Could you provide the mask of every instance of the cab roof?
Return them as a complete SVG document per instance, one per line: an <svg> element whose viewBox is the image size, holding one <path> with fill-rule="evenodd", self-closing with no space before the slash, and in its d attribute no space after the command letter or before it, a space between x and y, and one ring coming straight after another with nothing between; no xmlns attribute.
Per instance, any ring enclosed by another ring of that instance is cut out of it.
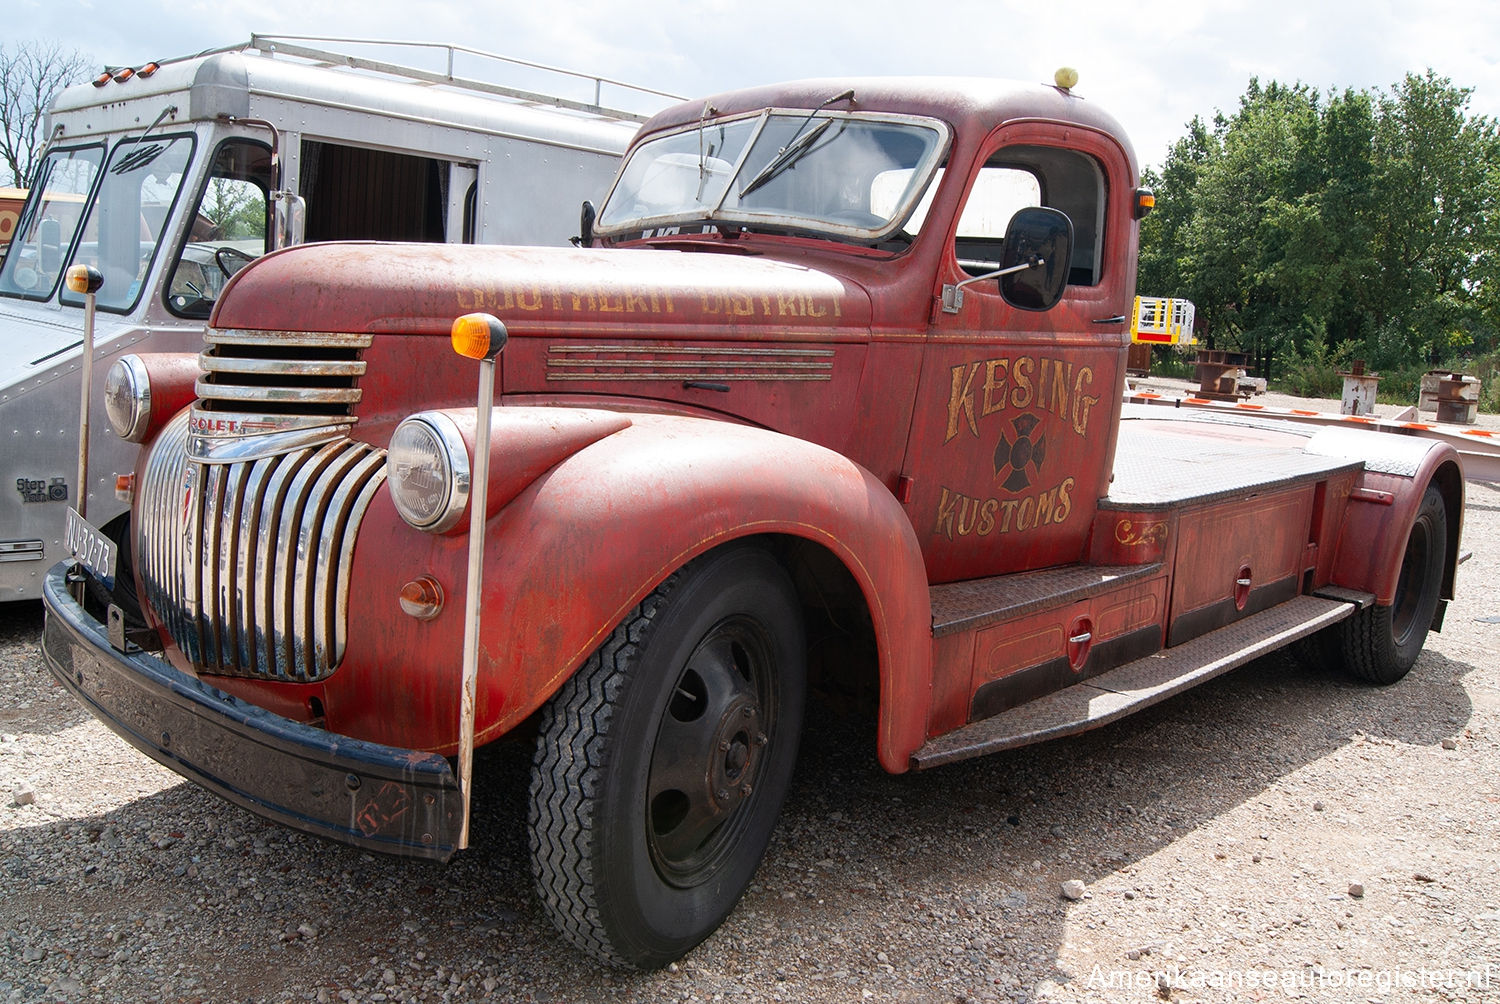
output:
<svg viewBox="0 0 1500 1004"><path fill-rule="evenodd" d="M1124 149L1133 167L1137 160L1125 130L1113 116L1078 94L1060 87L984 77L847 77L843 78L816 78L731 91L674 105L653 116L642 128L641 135L687 127L701 120L706 105L712 115L732 116L771 107L813 110L835 96L852 89L854 99L829 102L828 109L836 111L870 111L929 116L949 123L960 136L973 141L1006 121L1043 120L1072 123L1107 134Z"/></svg>

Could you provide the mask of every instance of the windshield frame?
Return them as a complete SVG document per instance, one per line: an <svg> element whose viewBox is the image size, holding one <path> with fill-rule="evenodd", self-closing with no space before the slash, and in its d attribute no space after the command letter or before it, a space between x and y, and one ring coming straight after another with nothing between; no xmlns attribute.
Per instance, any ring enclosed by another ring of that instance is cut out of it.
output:
<svg viewBox="0 0 1500 1004"><path fill-rule="evenodd" d="M84 222L99 191L111 152L106 138L99 138L54 144L43 154L35 177L31 179L27 199L17 219L8 249L0 268L0 296L39 302L49 301L55 296L84 226ZM28 243L23 237L32 233L34 220L48 194L48 186L36 184L57 154L75 155L91 149L98 150L99 158L87 191L81 195L70 193L53 193L54 200L61 195L80 199L77 220L66 244L59 247L59 269L45 289L24 289L14 282L15 271L20 267L21 253Z"/></svg>
<svg viewBox="0 0 1500 1004"><path fill-rule="evenodd" d="M649 239L655 230L669 231L659 236L677 236L676 229L702 224L705 232L730 225L754 231L790 232L873 245L899 232L951 152L954 134L951 124L932 116L874 111L817 110L772 106L745 113L708 118L650 135L630 149L602 205L593 233L607 240ZM900 126L928 130L937 136L923 160L914 166L914 178L888 220L875 228L842 223L817 216L725 208L738 186L747 185L746 166L769 121L777 117L805 123L808 130L827 120ZM737 152L724 189L712 206L700 205L687 210L630 217L617 223L605 223L611 202L618 194L636 155L658 141L701 135L705 131L743 123L754 123L743 148Z"/></svg>

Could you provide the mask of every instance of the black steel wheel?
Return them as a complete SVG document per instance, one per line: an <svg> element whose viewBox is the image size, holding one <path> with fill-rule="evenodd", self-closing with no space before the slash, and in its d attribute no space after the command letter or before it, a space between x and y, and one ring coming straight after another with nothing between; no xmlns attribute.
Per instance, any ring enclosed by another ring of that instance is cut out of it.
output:
<svg viewBox="0 0 1500 1004"><path fill-rule="evenodd" d="M1437 487L1428 485L1408 537L1393 604L1386 606L1372 605L1342 621L1342 652L1345 664L1358 678L1381 685L1396 683L1408 673L1420 653L1438 606L1446 556L1448 527L1446 509Z"/></svg>
<svg viewBox="0 0 1500 1004"><path fill-rule="evenodd" d="M804 701L805 645L801 611L788 576L770 554L756 547L737 546L702 557L672 576L634 611L543 710L531 784L530 841L533 873L539 897L558 928L579 948L610 964L648 969L668 964L710 935L738 901L764 854L787 789L799 741Z"/></svg>

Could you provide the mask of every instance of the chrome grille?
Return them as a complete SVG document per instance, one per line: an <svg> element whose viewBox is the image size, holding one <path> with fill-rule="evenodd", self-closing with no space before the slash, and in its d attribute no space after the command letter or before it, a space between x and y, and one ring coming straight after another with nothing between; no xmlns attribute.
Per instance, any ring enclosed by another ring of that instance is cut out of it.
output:
<svg viewBox="0 0 1500 1004"><path fill-rule="evenodd" d="M219 461L246 460L342 437L356 420L354 410L362 397L358 382L367 370L362 351L371 344L371 335L330 332L295 332L209 328L205 335L207 345L200 355L200 376L195 386L196 400L191 413L187 451L192 458Z"/></svg>
<svg viewBox="0 0 1500 1004"><path fill-rule="evenodd" d="M305 683L325 678L337 668L345 647L350 566L359 524L376 490L385 479L385 451L346 439L243 462L202 464L188 458L189 420L176 418L154 444L141 477L136 549L147 601L183 652L201 672Z"/></svg>

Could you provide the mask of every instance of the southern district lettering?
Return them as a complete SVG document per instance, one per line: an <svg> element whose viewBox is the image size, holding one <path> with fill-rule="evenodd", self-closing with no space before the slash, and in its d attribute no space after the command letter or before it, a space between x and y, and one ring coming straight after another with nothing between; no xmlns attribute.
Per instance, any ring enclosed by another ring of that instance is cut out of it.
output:
<svg viewBox="0 0 1500 1004"><path fill-rule="evenodd" d="M465 312L483 310L503 315L544 311L601 314L672 314L678 311L680 302L668 291L624 291L605 289L561 289L531 286L522 288L460 290L457 297L459 308ZM779 293L736 293L704 292L695 297L703 314L708 316L784 318L838 318L842 316L842 301L838 295L826 296L801 292Z"/></svg>
<svg viewBox="0 0 1500 1004"><path fill-rule="evenodd" d="M1019 356L996 358L956 365L951 368L951 385L945 443L951 441L965 428L974 436L979 437L979 420L1008 409L1029 409L1054 414L1068 423L1079 436L1086 435L1092 409L1100 400L1098 395L1088 393L1094 383L1094 372L1091 366L1075 366L1073 362L1046 357Z"/></svg>

